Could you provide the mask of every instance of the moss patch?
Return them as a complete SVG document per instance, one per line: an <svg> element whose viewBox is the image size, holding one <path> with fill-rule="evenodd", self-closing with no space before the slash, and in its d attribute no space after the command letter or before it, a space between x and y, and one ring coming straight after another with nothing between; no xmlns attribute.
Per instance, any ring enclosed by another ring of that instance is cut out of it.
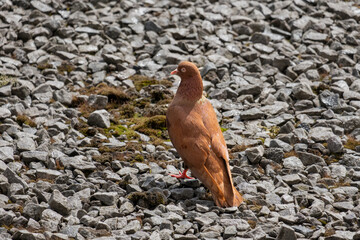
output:
<svg viewBox="0 0 360 240"><path fill-rule="evenodd" d="M36 123L27 116L25 115L19 115L16 117L16 121L21 127L24 123L25 124L31 127L35 127L37 126Z"/></svg>
<svg viewBox="0 0 360 240"><path fill-rule="evenodd" d="M138 139L139 137L139 135L133 130L126 127L122 125L113 125L109 128L104 130L105 135L109 137L112 135L112 136L117 137L121 135L126 135L127 139L130 140Z"/></svg>
<svg viewBox="0 0 360 240"><path fill-rule="evenodd" d="M124 92L121 88L113 87L109 86L105 84L99 84L96 91L94 92L97 94L107 96L109 102L117 103L121 104L126 102L130 100L131 99L129 95Z"/></svg>
<svg viewBox="0 0 360 240"><path fill-rule="evenodd" d="M298 157L298 155L295 150L293 150L289 152L285 152L284 154L284 158L292 157L293 156Z"/></svg>
<svg viewBox="0 0 360 240"><path fill-rule="evenodd" d="M250 147L252 146L248 146L244 144L241 145L237 144L232 148L231 148L230 152L232 153L245 151L245 150Z"/></svg>
<svg viewBox="0 0 360 240"><path fill-rule="evenodd" d="M71 63L67 61L63 61L60 66L57 67L57 69L59 73L59 74L63 75L66 73L64 72L69 73L70 73L75 70L75 65L74 65Z"/></svg>
<svg viewBox="0 0 360 240"><path fill-rule="evenodd" d="M109 162L113 161L113 159L112 155L108 153L103 153L105 154L102 154L98 156L92 156L92 159L97 162L102 163Z"/></svg>
<svg viewBox="0 0 360 240"><path fill-rule="evenodd" d="M4 75L0 75L0 87L1 87L5 86L9 84L13 84L18 80L15 78L10 76Z"/></svg>
<svg viewBox="0 0 360 240"><path fill-rule="evenodd" d="M153 208L161 204L165 204L167 200L166 198L162 193L158 192L133 192L128 195L127 198L135 204L146 208Z"/></svg>
<svg viewBox="0 0 360 240"><path fill-rule="evenodd" d="M356 146L360 146L360 141L357 141L354 137L350 136L348 136L348 138L345 144L344 143L344 148L351 149L351 150L355 150Z"/></svg>
<svg viewBox="0 0 360 240"><path fill-rule="evenodd" d="M140 75L134 75L129 78L134 82L134 83L136 90L139 91L144 87L151 85L159 84L163 85L167 87L171 87L172 86L172 82L168 80L161 80L159 81L155 79Z"/></svg>
<svg viewBox="0 0 360 240"><path fill-rule="evenodd" d="M272 139L277 138L275 137L279 134L280 130L280 127L276 126L271 126L270 128L266 128L265 126L265 130L269 133L268 134Z"/></svg>
<svg viewBox="0 0 360 240"><path fill-rule="evenodd" d="M40 70L50 69L54 66L53 65L47 62L43 63L41 63L37 65L37 68Z"/></svg>

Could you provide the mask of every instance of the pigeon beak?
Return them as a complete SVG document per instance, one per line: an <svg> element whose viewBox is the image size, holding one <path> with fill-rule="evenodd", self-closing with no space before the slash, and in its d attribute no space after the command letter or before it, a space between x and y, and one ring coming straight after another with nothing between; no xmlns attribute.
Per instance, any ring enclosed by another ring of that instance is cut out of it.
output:
<svg viewBox="0 0 360 240"><path fill-rule="evenodd" d="M178 73L178 70L176 69L169 74L173 75Z"/></svg>

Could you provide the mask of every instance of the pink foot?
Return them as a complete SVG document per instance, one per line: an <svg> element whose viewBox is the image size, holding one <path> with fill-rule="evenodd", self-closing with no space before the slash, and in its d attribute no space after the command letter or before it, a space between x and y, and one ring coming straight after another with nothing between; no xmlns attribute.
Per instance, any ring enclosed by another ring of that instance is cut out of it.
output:
<svg viewBox="0 0 360 240"><path fill-rule="evenodd" d="M195 179L193 178L188 176L186 173L188 170L189 169L185 169L183 172L179 171L179 175L172 175L170 176L175 177L179 179L179 178L186 179L184 178L191 179Z"/></svg>

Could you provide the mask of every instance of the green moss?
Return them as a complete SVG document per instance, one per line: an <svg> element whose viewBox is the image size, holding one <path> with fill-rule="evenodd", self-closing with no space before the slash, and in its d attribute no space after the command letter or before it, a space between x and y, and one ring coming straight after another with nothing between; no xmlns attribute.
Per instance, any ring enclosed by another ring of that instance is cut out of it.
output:
<svg viewBox="0 0 360 240"><path fill-rule="evenodd" d="M137 162L144 162L144 158L143 155L139 154L136 154L134 160Z"/></svg>
<svg viewBox="0 0 360 240"><path fill-rule="evenodd" d="M144 207L153 208L161 204L165 204L166 202L166 198L162 193L158 192L133 192L128 195L127 198L134 203L134 204L139 205Z"/></svg>
<svg viewBox="0 0 360 240"><path fill-rule="evenodd" d="M21 127L24 123L25 124L31 127L35 127L37 126L36 123L27 116L25 115L19 115L16 117L16 121Z"/></svg>
<svg viewBox="0 0 360 240"><path fill-rule="evenodd" d="M106 129L104 129L104 132L105 136L109 137L113 136L117 137L121 135L126 135L128 140L132 140L140 138L139 137L139 135L133 130L126 127L122 125L111 125L111 127Z"/></svg>
<svg viewBox="0 0 360 240"><path fill-rule="evenodd" d="M77 130L85 136L96 136L94 135L98 132L97 131L96 129L92 127L89 127L85 126L87 127L83 127Z"/></svg>
<svg viewBox="0 0 360 240"><path fill-rule="evenodd" d="M163 131L167 130L166 129L166 116L164 115L157 115L152 117L146 118L147 117L140 118L137 120L137 124L133 127L134 130L140 132L149 136L154 136L159 138L163 136Z"/></svg>
<svg viewBox="0 0 360 240"><path fill-rule="evenodd" d="M122 117L123 118L131 118L135 116L135 107L133 105L129 104L125 104L121 106L119 110L120 114Z"/></svg>
<svg viewBox="0 0 360 240"><path fill-rule="evenodd" d="M1 87L5 86L9 84L13 84L16 83L17 79L13 77L5 75L0 75L0 87Z"/></svg>
<svg viewBox="0 0 360 240"><path fill-rule="evenodd" d="M50 69L54 66L53 65L47 62L39 64L38 63L37 68L40 70Z"/></svg>
<svg viewBox="0 0 360 240"><path fill-rule="evenodd" d="M270 138L274 139L279 133L280 131L280 127L279 127L275 125L270 127L261 126L261 128L263 128L267 133L270 137Z"/></svg>
<svg viewBox="0 0 360 240"><path fill-rule="evenodd" d="M221 127L221 131L224 132L228 130L229 129Z"/></svg>
<svg viewBox="0 0 360 240"><path fill-rule="evenodd" d="M134 82L134 83L136 90L139 91L143 88L150 85L161 84L167 86L165 87L170 87L172 86L172 82L168 80L162 80L158 81L155 79L144 76L138 75L134 75L129 78Z"/></svg>
<svg viewBox="0 0 360 240"><path fill-rule="evenodd" d="M97 86L97 90L94 92L97 94L107 96L108 98L109 103L116 103L121 104L125 103L131 99L131 97L127 94L120 88L108 86L105 84L100 84Z"/></svg>
<svg viewBox="0 0 360 240"><path fill-rule="evenodd" d="M110 162L113 160L112 155L108 153L104 153L106 154L102 154L98 156L93 156L92 159L97 162L101 163Z"/></svg>
<svg viewBox="0 0 360 240"><path fill-rule="evenodd" d="M59 74L64 75L65 72L70 73L75 70L75 65L72 64L72 63L65 61L63 61L60 66L57 67L57 69L59 73Z"/></svg>
<svg viewBox="0 0 360 240"><path fill-rule="evenodd" d="M345 144L344 143L344 148L351 149L351 150L355 150L356 146L360 146L360 141L357 141L354 137L348 136L348 138Z"/></svg>

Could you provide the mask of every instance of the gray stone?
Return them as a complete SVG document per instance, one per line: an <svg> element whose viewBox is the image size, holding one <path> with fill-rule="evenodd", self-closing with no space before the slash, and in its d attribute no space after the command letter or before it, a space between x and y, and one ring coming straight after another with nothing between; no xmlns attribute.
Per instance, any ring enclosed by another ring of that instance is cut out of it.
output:
<svg viewBox="0 0 360 240"><path fill-rule="evenodd" d="M42 212L46 209L46 207L42 205L33 203L29 202L31 203L27 203L23 209L23 213L25 217L32 218L38 221L41 219Z"/></svg>
<svg viewBox="0 0 360 240"><path fill-rule="evenodd" d="M145 32L146 31L153 31L159 34L160 33L162 32L162 28L156 23L150 20L148 21L146 21L144 25Z"/></svg>
<svg viewBox="0 0 360 240"><path fill-rule="evenodd" d="M42 12L47 13L52 12L53 10L53 8L46 4L40 1L34 0L32 0L30 3L33 7Z"/></svg>
<svg viewBox="0 0 360 240"><path fill-rule="evenodd" d="M327 147L331 153L339 153L343 152L343 145L341 140L340 137L336 136L332 136L327 139Z"/></svg>
<svg viewBox="0 0 360 240"><path fill-rule="evenodd" d="M23 151L34 151L36 148L36 144L34 140L31 138L26 136L19 139L16 144L17 146L18 151L22 152Z"/></svg>
<svg viewBox="0 0 360 240"><path fill-rule="evenodd" d="M46 239L44 235L45 234L40 233L36 233L30 232L27 230L23 229L21 230L17 230L14 234L12 239L17 239L21 240L25 239L44 240Z"/></svg>
<svg viewBox="0 0 360 240"><path fill-rule="evenodd" d="M339 95L335 93L333 93L327 90L325 90L319 95L319 99L322 106L329 108L333 108L340 105Z"/></svg>
<svg viewBox="0 0 360 240"><path fill-rule="evenodd" d="M317 142L322 142L326 141L330 138L335 136L331 128L323 127L317 127L310 129L309 134L310 138Z"/></svg>
<svg viewBox="0 0 360 240"><path fill-rule="evenodd" d="M103 128L109 128L110 126L110 118L109 120L110 114L105 110L96 110L89 115L88 122L89 125L96 126Z"/></svg>
<svg viewBox="0 0 360 240"><path fill-rule="evenodd" d="M264 154L264 150L263 146L260 145L260 146L249 148L245 150L245 154L250 162L253 164L259 163Z"/></svg>
<svg viewBox="0 0 360 240"><path fill-rule="evenodd" d="M214 63L210 62L206 64L205 65L201 70L200 74L202 77L202 78L206 76L208 73L208 72L212 71L216 71L217 69Z"/></svg>
<svg viewBox="0 0 360 240"><path fill-rule="evenodd" d="M118 198L118 193L116 192L98 192L94 194L93 197L99 200L106 205L110 206L115 205Z"/></svg>
<svg viewBox="0 0 360 240"><path fill-rule="evenodd" d="M141 227L139 220L138 222L138 220L134 220L130 222L123 228L123 231L127 234L133 234L142 228Z"/></svg>
<svg viewBox="0 0 360 240"><path fill-rule="evenodd" d="M311 99L315 98L315 94L312 91L312 90L309 85L302 83L301 83L294 87L293 92L295 98L299 100L304 100Z"/></svg>
<svg viewBox="0 0 360 240"><path fill-rule="evenodd" d="M28 164L34 161L39 161L45 163L47 162L48 158L48 152L42 151L24 151L26 152L22 152L20 155L21 160Z"/></svg>
<svg viewBox="0 0 360 240"><path fill-rule="evenodd" d="M96 53L98 51L98 47L95 45L79 45L78 48L79 48L79 52L81 53L85 53L89 54Z"/></svg>
<svg viewBox="0 0 360 240"><path fill-rule="evenodd" d="M283 164L285 168L292 169L297 169L301 170L304 169L304 166L301 160L298 158L294 156L286 158L283 160Z"/></svg>
<svg viewBox="0 0 360 240"><path fill-rule="evenodd" d="M13 161L14 159L14 151L12 147L0 147L0 160L6 162Z"/></svg>
<svg viewBox="0 0 360 240"><path fill-rule="evenodd" d="M333 204L334 208L335 208L341 211L346 211L350 210L350 211L354 209L354 206L352 202L336 202L334 203Z"/></svg>
<svg viewBox="0 0 360 240"><path fill-rule="evenodd" d="M243 111L240 114L240 119L245 121L246 120L250 120L259 119L266 115L266 114L257 108L251 108L251 109Z"/></svg>
<svg viewBox="0 0 360 240"><path fill-rule="evenodd" d="M298 154L298 155L303 164L306 166L314 164L323 165L323 166L326 165L326 164L323 158L320 157L311 153L303 152L304 151L300 151L296 153Z"/></svg>
<svg viewBox="0 0 360 240"><path fill-rule="evenodd" d="M303 39L305 40L316 41L325 42L327 40L328 36L327 34L320 33L313 30L310 30L306 32L303 35Z"/></svg>
<svg viewBox="0 0 360 240"><path fill-rule="evenodd" d="M42 179L53 180L62 175L62 173L56 170L48 169L37 169L36 171L36 175L38 179Z"/></svg>
<svg viewBox="0 0 360 240"><path fill-rule="evenodd" d="M63 215L67 215L70 213L71 207L71 206L67 198L60 193L56 188L52 193L50 198L49 200L49 204L50 208Z"/></svg>
<svg viewBox="0 0 360 240"><path fill-rule="evenodd" d="M9 183L17 183L21 184L26 190L28 188L28 184L20 177L14 172L9 168L8 168L4 171L3 175L7 178Z"/></svg>
<svg viewBox="0 0 360 240"><path fill-rule="evenodd" d="M192 198L194 195L194 190L191 188L176 188L178 189L173 189L169 192L171 192L171 197L175 199L176 200L184 200Z"/></svg>
<svg viewBox="0 0 360 240"><path fill-rule="evenodd" d="M276 240L295 240L297 239L294 229L293 230L290 226L284 225L282 225L279 232L278 236L277 236Z"/></svg>
<svg viewBox="0 0 360 240"><path fill-rule="evenodd" d="M41 216L41 220L39 221L40 225L44 228L45 231L56 232L59 230L59 225L62 218L63 218L62 215L61 215L54 211L50 209L46 209L42 212Z"/></svg>
<svg viewBox="0 0 360 240"><path fill-rule="evenodd" d="M53 95L53 99L60 102L61 103L68 106L72 103L72 99L73 95L69 92L64 89L59 90L55 91L54 91Z"/></svg>
<svg viewBox="0 0 360 240"><path fill-rule="evenodd" d="M278 139L272 139L270 142L270 147L279 148L283 149L285 152L289 152L294 148L291 145Z"/></svg>
<svg viewBox="0 0 360 240"><path fill-rule="evenodd" d="M249 230L250 226L246 220L242 219L219 219L220 226L221 225L225 227L232 226L236 226L236 228L238 231L242 231Z"/></svg>
<svg viewBox="0 0 360 240"><path fill-rule="evenodd" d="M247 94L256 95L260 94L262 90L262 87L258 85L246 85L242 86L238 89L236 91L239 95L243 95Z"/></svg>
<svg viewBox="0 0 360 240"><path fill-rule="evenodd" d="M87 101L89 105L98 109L102 109L105 108L108 102L108 98L107 96L99 95L90 95Z"/></svg>
<svg viewBox="0 0 360 240"><path fill-rule="evenodd" d="M7 108L0 107L0 119L4 119L10 117L11 115L10 109L9 111Z"/></svg>
<svg viewBox="0 0 360 240"><path fill-rule="evenodd" d="M289 174L284 176L283 175L282 180L289 185L292 185L297 184L301 182L301 179L298 174Z"/></svg>

